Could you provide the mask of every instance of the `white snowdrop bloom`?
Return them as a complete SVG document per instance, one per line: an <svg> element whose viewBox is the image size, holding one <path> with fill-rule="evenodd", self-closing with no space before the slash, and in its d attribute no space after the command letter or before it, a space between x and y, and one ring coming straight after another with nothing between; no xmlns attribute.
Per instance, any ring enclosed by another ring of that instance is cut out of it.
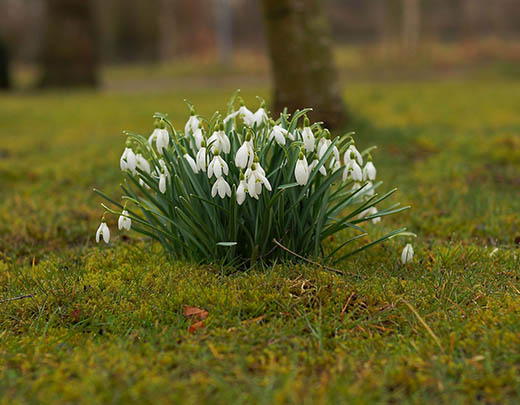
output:
<svg viewBox="0 0 520 405"><path fill-rule="evenodd" d="M246 193L248 192L247 183L243 177L240 181L239 185L236 192L237 203L240 205L244 202L246 197Z"/></svg>
<svg viewBox="0 0 520 405"><path fill-rule="evenodd" d="M130 170L134 174L136 169L137 163L136 156L133 151L132 149L127 147L124 151L120 159L120 167L122 171Z"/></svg>
<svg viewBox="0 0 520 405"><path fill-rule="evenodd" d="M363 196L367 199L371 197L375 194L375 190L371 181L367 181L363 191Z"/></svg>
<svg viewBox="0 0 520 405"><path fill-rule="evenodd" d="M150 189L150 186L141 178L139 178L139 185L146 188L146 189Z"/></svg>
<svg viewBox="0 0 520 405"><path fill-rule="evenodd" d="M224 198L226 195L230 197L231 195L231 190L230 186L223 177L218 177L212 188L211 194L213 198L214 197L215 197L218 191L220 198Z"/></svg>
<svg viewBox="0 0 520 405"><path fill-rule="evenodd" d="M129 231L131 228L131 220L128 215L129 215L128 211L127 210L123 210L118 220L118 226L119 230L125 229Z"/></svg>
<svg viewBox="0 0 520 405"><path fill-rule="evenodd" d="M350 160L354 159L357 161L358 165L362 166L363 164L363 159L360 153L354 145L350 145L347 149L344 154L344 163L347 164Z"/></svg>
<svg viewBox="0 0 520 405"><path fill-rule="evenodd" d="M151 170L149 162L139 153L135 156L136 158L136 166L141 170L149 174L151 173Z"/></svg>
<svg viewBox="0 0 520 405"><path fill-rule="evenodd" d="M239 110L236 111L231 113L225 117L223 121L225 125L229 120L230 120L234 119L240 112Z"/></svg>
<svg viewBox="0 0 520 405"><path fill-rule="evenodd" d="M248 109L245 105L241 105L238 111L238 114L242 120L243 120L246 125L252 127L255 121L255 116L253 112Z"/></svg>
<svg viewBox="0 0 520 405"><path fill-rule="evenodd" d="M331 169L332 173L334 173L338 170L341 169L341 164L339 160L340 159L336 160L334 157L329 164L329 169Z"/></svg>
<svg viewBox="0 0 520 405"><path fill-rule="evenodd" d="M190 131L193 133L199 128L200 121L197 117L192 110L190 117L185 125L185 135L188 135Z"/></svg>
<svg viewBox="0 0 520 405"><path fill-rule="evenodd" d="M235 165L240 168L244 169L251 166L253 162L254 156L254 151L250 133L248 133L245 141L240 147L237 152L235 158Z"/></svg>
<svg viewBox="0 0 520 405"><path fill-rule="evenodd" d="M309 166L309 172L310 172L318 165L319 161L316 157L314 159ZM328 175L327 174L326 168L323 164L319 169L319 172L324 176Z"/></svg>
<svg viewBox="0 0 520 405"><path fill-rule="evenodd" d="M192 156L187 153L186 152L183 156L186 160L193 171L193 172L197 174L199 171L198 165L197 164L193 158Z"/></svg>
<svg viewBox="0 0 520 405"><path fill-rule="evenodd" d="M325 154L332 143L333 142L329 138L323 137L318 141L317 152L318 150L318 159L321 159ZM334 145L332 151L334 160L337 162L341 161L340 160L340 156L338 148Z"/></svg>
<svg viewBox="0 0 520 405"><path fill-rule="evenodd" d="M307 160L306 159L306 158L301 151L299 157L299 158L296 164L295 169L295 176L296 180L299 185L305 185L307 182L309 178L310 172Z"/></svg>
<svg viewBox="0 0 520 405"><path fill-rule="evenodd" d="M265 175L265 172L258 161L255 161L250 168L246 170L245 176L247 180L247 186L249 194L254 198L258 199L258 195L261 194L262 188L262 184L268 191L272 190L270 183Z"/></svg>
<svg viewBox="0 0 520 405"><path fill-rule="evenodd" d="M196 149L199 150L204 139L203 133L201 128L199 127L194 131L193 136L195 143ZM193 144L192 147L193 149Z"/></svg>
<svg viewBox="0 0 520 405"><path fill-rule="evenodd" d="M102 221L96 232L96 242L99 243L101 237L103 238L104 242L108 244L110 239L110 231L104 220L102 220Z"/></svg>
<svg viewBox="0 0 520 405"><path fill-rule="evenodd" d="M158 130L156 138L156 143L157 151L161 154L163 154L163 149L167 149L169 142L169 138L170 138L167 130L159 128L155 130Z"/></svg>
<svg viewBox="0 0 520 405"><path fill-rule="evenodd" d="M159 163L160 167L156 169L156 172L157 178L161 172L164 171L164 174L165 172L167 178L170 179L170 174L167 165L163 158L159 159Z"/></svg>
<svg viewBox="0 0 520 405"><path fill-rule="evenodd" d="M373 206L363 211L358 215L358 219L360 219L377 214L378 212L377 208ZM375 218L372 218L371 220L373 224L376 224L381 221L381 218L379 217Z"/></svg>
<svg viewBox="0 0 520 405"><path fill-rule="evenodd" d="M343 177L343 181L344 181L348 180L349 175L352 180L357 182L361 182L363 179L362 171L356 160L350 160L346 165L344 170Z"/></svg>
<svg viewBox="0 0 520 405"><path fill-rule="evenodd" d="M306 152L310 152L314 151L315 145L315 138L310 126L305 126L302 132L302 138L304 143L304 147L306 151Z"/></svg>
<svg viewBox="0 0 520 405"><path fill-rule="evenodd" d="M285 145L286 143L286 136L288 135L288 131L279 125L274 125L276 126L273 126L269 135L269 140L273 139L274 138L277 143L281 146Z"/></svg>
<svg viewBox="0 0 520 405"><path fill-rule="evenodd" d="M207 164L207 152L206 150L205 143L203 143L202 146L197 153L196 157L196 161L198 169L204 172L206 172Z"/></svg>
<svg viewBox="0 0 520 405"><path fill-rule="evenodd" d="M224 160L218 153L218 151L216 151L216 153L211 162L209 163L208 168L208 178L211 178L214 174L216 178L220 178L223 174L228 175L228 169L229 171L228 165Z"/></svg>
<svg viewBox="0 0 520 405"><path fill-rule="evenodd" d="M363 179L364 181L369 180L373 181L376 177L376 169L372 162L373 161L368 161L363 169Z"/></svg>
<svg viewBox="0 0 520 405"><path fill-rule="evenodd" d="M223 124L221 124L219 129L212 134L208 140L208 145L212 153L215 153L216 150L220 151L224 153L229 153L230 149L230 143L229 139L223 129Z"/></svg>
<svg viewBox="0 0 520 405"><path fill-rule="evenodd" d="M401 255L401 260L403 264L406 264L412 262L414 254L414 251L412 246L409 242L404 248Z"/></svg>
<svg viewBox="0 0 520 405"><path fill-rule="evenodd" d="M268 120L268 117L266 112L264 108L262 107L260 107L253 115L252 120L254 125L255 123L257 127L258 127Z"/></svg>
<svg viewBox="0 0 520 405"><path fill-rule="evenodd" d="M165 173L163 171L159 177L159 184L158 184L160 192L163 194L166 192L166 180L167 178Z"/></svg>

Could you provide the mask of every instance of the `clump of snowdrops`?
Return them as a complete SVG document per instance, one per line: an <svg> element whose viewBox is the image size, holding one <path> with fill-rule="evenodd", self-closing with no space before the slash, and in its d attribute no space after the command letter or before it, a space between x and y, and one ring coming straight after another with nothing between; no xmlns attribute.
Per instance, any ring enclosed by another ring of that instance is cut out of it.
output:
<svg viewBox="0 0 520 405"><path fill-rule="evenodd" d="M311 109L300 110L291 115L285 111L275 119L269 116L262 99L260 107L254 113L233 95L225 117L216 111L210 119L197 115L193 106L188 102L191 114L181 131L164 114L154 113L155 128L149 137L127 132L126 147L120 159L120 167L123 173L122 202L117 201L97 190L112 206L102 204L106 211L119 216L118 226L120 230L137 232L157 240L174 257L199 261L238 265L251 265L299 256L324 262L336 262L396 235L405 233L405 227L376 238L370 238L369 234L382 217L407 209L396 204L379 208L396 189L377 195L376 169L371 156L372 148L358 151L351 133L335 137L320 123L310 123L307 114ZM95 238L109 243L110 233L104 214Z"/></svg>

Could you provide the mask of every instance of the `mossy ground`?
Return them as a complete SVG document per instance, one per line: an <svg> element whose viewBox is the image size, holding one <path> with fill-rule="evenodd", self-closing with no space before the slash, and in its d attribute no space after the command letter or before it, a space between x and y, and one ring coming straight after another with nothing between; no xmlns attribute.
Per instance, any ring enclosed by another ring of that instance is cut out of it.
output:
<svg viewBox="0 0 520 405"><path fill-rule="evenodd" d="M376 143L380 148L373 154L384 189L399 187L397 199L414 207L405 214L383 219L380 232L405 224L420 237L413 241L416 253L413 264L402 266L398 258L406 240L391 240L340 264L340 268L363 277L342 277L305 265L284 265L229 274L213 266L168 261L158 245L138 236L116 232L116 217L108 220L114 236L109 246L95 244L94 236L102 212L92 188L97 187L116 197L120 176L118 161L124 141L121 129L150 133L153 111L167 112L180 126L188 116L182 100L188 97L203 115L224 106L234 87L221 85L146 93L129 89L106 92L64 92L0 95L0 300L30 294L28 298L0 303L0 403L161 403L168 400L184 403L308 403L423 402L463 403L482 401L489 403L518 402L520 395L520 249L520 83L516 78L473 78L455 80L349 84L344 94L353 115L347 130L357 130L357 142L362 148ZM189 332L191 321L183 316L183 305L197 306L210 312L202 328ZM267 96L266 87L245 89L244 98L253 103L255 94Z"/></svg>

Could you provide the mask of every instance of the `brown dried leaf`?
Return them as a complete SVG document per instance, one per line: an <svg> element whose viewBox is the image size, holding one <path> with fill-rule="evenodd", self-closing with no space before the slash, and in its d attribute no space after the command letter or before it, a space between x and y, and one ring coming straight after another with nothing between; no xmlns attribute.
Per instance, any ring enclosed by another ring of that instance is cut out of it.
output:
<svg viewBox="0 0 520 405"><path fill-rule="evenodd" d="M196 322L191 325L190 326L188 330L189 333L194 333L198 330L203 328L204 326L204 324L202 320L197 322Z"/></svg>
<svg viewBox="0 0 520 405"><path fill-rule="evenodd" d="M183 309L183 315L187 318L196 318L200 320L204 320L208 317L208 313L206 310L191 306L184 306Z"/></svg>

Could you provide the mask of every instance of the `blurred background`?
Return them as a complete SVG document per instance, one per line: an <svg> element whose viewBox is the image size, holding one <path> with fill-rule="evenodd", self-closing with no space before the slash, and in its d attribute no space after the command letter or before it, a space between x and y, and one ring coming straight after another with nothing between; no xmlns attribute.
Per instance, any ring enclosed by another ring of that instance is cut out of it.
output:
<svg viewBox="0 0 520 405"><path fill-rule="evenodd" d="M1 86L17 89L35 88L39 86L96 85L104 89L145 88L149 89L192 85L190 78L218 80L228 85L244 86L244 81L262 83L269 79L269 52L261 0L0 0L0 42ZM504 74L518 74L516 63L520 62L520 2L516 0L325 0L311 2L325 13L332 35L335 60L341 77L347 80L458 75L485 69ZM309 1L277 2L295 3L298 8ZM277 7L274 2L264 1L265 7ZM79 70L73 78L72 69Z"/></svg>

